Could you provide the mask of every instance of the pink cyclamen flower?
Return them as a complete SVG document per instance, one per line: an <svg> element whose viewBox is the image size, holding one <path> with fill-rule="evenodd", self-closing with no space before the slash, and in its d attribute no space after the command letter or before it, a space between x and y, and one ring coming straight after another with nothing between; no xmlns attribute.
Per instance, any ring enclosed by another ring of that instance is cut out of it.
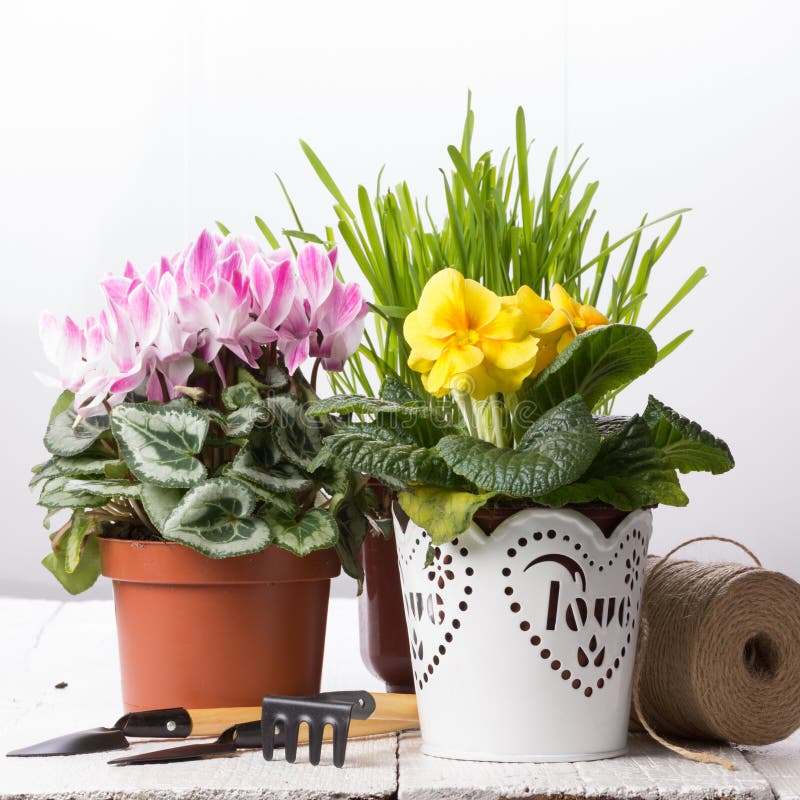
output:
<svg viewBox="0 0 800 800"><path fill-rule="evenodd" d="M322 366L329 371L342 371L345 362L356 350L362 336L368 307L357 284L344 284L336 277L335 270L337 255L336 247L328 253L321 245L307 244L298 252L297 261L299 280L298 292L290 311L278 331L278 345L284 355L288 371L293 372L310 356L320 358Z"/></svg>
<svg viewBox="0 0 800 800"><path fill-rule="evenodd" d="M170 259L164 258L141 275L129 262L121 275L105 277L100 284L107 308L80 326L67 316L62 323L48 313L42 316L40 331L46 356L56 366L60 385L76 393L75 407L82 416L96 415L124 400L130 392L145 393L149 400L164 401L180 395L176 387L188 384L197 357L215 366L224 383L219 351L226 349L254 368L266 345L276 342L291 373L310 356L319 358L324 369L341 370L346 359L356 350L362 334L367 307L356 284L344 284L335 277L336 252L312 244L301 248L295 267L289 252L264 253L253 239L220 235L204 230L196 240Z"/></svg>

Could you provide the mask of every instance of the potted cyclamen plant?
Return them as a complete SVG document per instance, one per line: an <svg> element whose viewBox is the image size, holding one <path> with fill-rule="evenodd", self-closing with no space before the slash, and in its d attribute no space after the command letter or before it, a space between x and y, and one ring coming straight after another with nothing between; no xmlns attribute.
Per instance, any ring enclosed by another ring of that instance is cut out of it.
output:
<svg viewBox="0 0 800 800"><path fill-rule="evenodd" d="M129 264L122 275L101 280L107 308L81 325L44 314L40 329L47 357L58 369L63 392L55 404L44 440L50 459L32 470L47 517L66 509L70 517L50 536L52 551L42 562L70 592L79 593L93 584L101 571L113 580L125 705L128 710L180 706L198 708L258 705L266 692L307 695L319 691L330 581L341 568L360 578L357 552L363 533L362 497L349 470L333 460L314 466L326 426L306 415L319 368L339 371L360 340L367 308L356 285L345 285L336 277L336 253L309 243L293 259L285 251L266 254L252 240L204 231L187 249L140 274ZM309 384L299 369L309 357L315 359Z"/></svg>
<svg viewBox="0 0 800 800"><path fill-rule="evenodd" d="M424 750L431 755L482 760L583 760L617 755L625 751L641 592L654 505L686 505L676 472L729 470L734 463L726 444L651 397L644 413L630 417L592 416L604 399L655 365L658 351L647 331L634 325L610 324L594 307L573 300L556 284L549 302L524 285L515 295L502 297L450 267L435 274L424 286L418 308L405 319L404 333L411 350L409 365L421 375L427 399L390 381L381 399L342 395L314 404L308 413L326 416L355 413L375 420L342 423L325 441L317 462L338 458L396 488L395 529Z"/></svg>

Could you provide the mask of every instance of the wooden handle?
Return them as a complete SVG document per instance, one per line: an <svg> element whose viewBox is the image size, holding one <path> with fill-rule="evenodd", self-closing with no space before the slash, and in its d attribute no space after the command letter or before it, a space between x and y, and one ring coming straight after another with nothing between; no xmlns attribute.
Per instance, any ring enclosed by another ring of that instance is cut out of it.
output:
<svg viewBox="0 0 800 800"><path fill-rule="evenodd" d="M217 736L224 730L234 724L260 720L263 711L259 705L254 707L238 707L207 709L196 709L188 711L192 721L191 736Z"/></svg>
<svg viewBox="0 0 800 800"><path fill-rule="evenodd" d="M367 720L351 720L348 735L348 740L357 738L404 731L413 729L418 727L418 723L414 724L404 720L391 719L377 720L371 718ZM303 723L298 734L298 745L308 745L308 727ZM323 742L332 742L332 729L329 724L323 731Z"/></svg>
<svg viewBox="0 0 800 800"><path fill-rule="evenodd" d="M368 720L351 720L350 736L363 736L415 728L419 726L416 696L411 694L371 693L376 700L376 710ZM188 712L192 720L191 736L217 736L224 730L234 724L259 720L262 714L261 706L208 709L195 709Z"/></svg>
<svg viewBox="0 0 800 800"><path fill-rule="evenodd" d="M407 727L415 728L419 726L419 723L416 694L380 693L371 692L376 702L376 710L371 716L369 721L376 720L389 720L404 721L411 724Z"/></svg>

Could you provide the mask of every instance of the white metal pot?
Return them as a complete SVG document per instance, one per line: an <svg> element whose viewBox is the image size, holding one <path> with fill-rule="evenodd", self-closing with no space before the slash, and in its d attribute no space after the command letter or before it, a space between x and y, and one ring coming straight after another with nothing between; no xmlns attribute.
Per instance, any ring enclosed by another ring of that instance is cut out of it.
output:
<svg viewBox="0 0 800 800"><path fill-rule="evenodd" d="M652 526L652 514L648 509L631 512L607 538L591 520L574 510L526 509L511 515L488 536L475 523L454 542L437 547L432 566L424 566L430 538L396 506L395 529L424 751L432 756L487 761L568 761L600 759L625 753L632 680L646 554Z"/></svg>

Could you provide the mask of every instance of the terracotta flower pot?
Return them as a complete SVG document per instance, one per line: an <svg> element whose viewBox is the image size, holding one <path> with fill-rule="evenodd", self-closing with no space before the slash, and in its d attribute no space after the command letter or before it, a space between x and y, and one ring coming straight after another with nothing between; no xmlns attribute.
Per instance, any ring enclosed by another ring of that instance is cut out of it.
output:
<svg viewBox="0 0 800 800"><path fill-rule="evenodd" d="M101 539L102 573L113 581L125 711L167 707L206 708L259 705L267 693L307 695L319 692L331 578L340 572L340 561L333 550L319 551L301 559L273 546L253 555L214 560L176 543Z"/></svg>
<svg viewBox="0 0 800 800"><path fill-rule="evenodd" d="M361 555L365 576L364 590L359 598L360 649L363 662L371 673L385 682L388 692L414 693L412 662L405 620L395 537L388 540L380 536L368 535L362 546Z"/></svg>

